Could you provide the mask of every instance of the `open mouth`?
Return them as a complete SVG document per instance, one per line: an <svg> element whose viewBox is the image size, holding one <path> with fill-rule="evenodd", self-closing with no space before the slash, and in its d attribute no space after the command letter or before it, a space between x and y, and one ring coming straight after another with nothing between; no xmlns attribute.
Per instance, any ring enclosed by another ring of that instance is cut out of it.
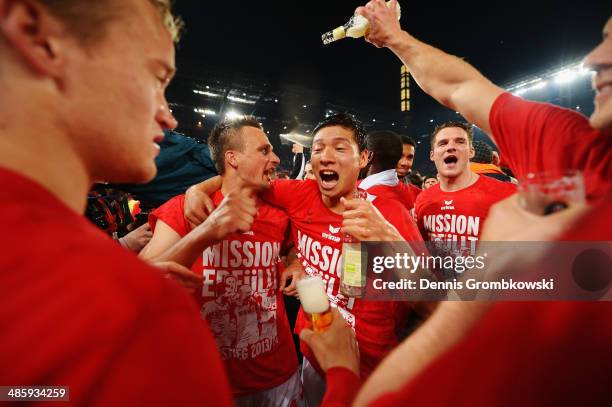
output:
<svg viewBox="0 0 612 407"><path fill-rule="evenodd" d="M319 172L319 176L321 183L321 185L323 189L333 189L337 184L339 180L339 176L335 171L329 170L322 170Z"/></svg>
<svg viewBox="0 0 612 407"><path fill-rule="evenodd" d="M444 158L444 162L447 167L453 167L457 164L458 160L458 158L454 155L450 155Z"/></svg>
<svg viewBox="0 0 612 407"><path fill-rule="evenodd" d="M274 174L274 168L272 168L263 172L263 180L269 183L270 181L271 183L273 172Z"/></svg>

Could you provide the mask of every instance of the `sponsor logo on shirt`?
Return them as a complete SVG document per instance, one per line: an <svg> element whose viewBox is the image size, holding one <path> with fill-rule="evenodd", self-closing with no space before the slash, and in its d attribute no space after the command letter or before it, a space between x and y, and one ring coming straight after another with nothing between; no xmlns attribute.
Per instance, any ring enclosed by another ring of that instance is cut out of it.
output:
<svg viewBox="0 0 612 407"><path fill-rule="evenodd" d="M335 234L336 234L340 231L340 227L336 228L335 228L331 225L329 225L329 229L330 233Z"/></svg>
<svg viewBox="0 0 612 407"><path fill-rule="evenodd" d="M453 200L448 200L450 201L444 200L444 206L441 207L441 210L454 210L455 208L453 205Z"/></svg>
<svg viewBox="0 0 612 407"><path fill-rule="evenodd" d="M338 233L339 233L340 229L340 227L335 228L331 225L329 225L329 234L324 232L322 233L322 237L329 240L336 242L340 242L341 238L337 236L333 236Z"/></svg>

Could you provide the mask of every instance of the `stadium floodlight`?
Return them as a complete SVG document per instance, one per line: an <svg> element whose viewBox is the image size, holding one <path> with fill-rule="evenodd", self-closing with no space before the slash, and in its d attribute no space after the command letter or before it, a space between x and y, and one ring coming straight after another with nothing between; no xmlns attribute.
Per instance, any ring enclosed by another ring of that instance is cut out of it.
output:
<svg viewBox="0 0 612 407"><path fill-rule="evenodd" d="M193 111L202 115L216 115L216 112L210 109L199 108L195 108Z"/></svg>
<svg viewBox="0 0 612 407"><path fill-rule="evenodd" d="M243 117L243 115L234 111L228 111L225 116L226 118L231 120Z"/></svg>
<svg viewBox="0 0 612 407"><path fill-rule="evenodd" d="M311 135L306 135L295 131L287 134L280 134L281 142L284 144L288 144L292 143L299 144L307 148L311 148L312 144L313 136ZM307 134L311 133L307 130Z"/></svg>
<svg viewBox="0 0 612 407"><path fill-rule="evenodd" d="M197 94L203 95L215 98L221 97L221 95L216 93L194 89L193 92Z"/></svg>
<svg viewBox="0 0 612 407"><path fill-rule="evenodd" d="M229 95L231 96L227 96L227 99L234 102L252 105L256 104L256 102L251 100L246 99L239 97L233 96Z"/></svg>
<svg viewBox="0 0 612 407"><path fill-rule="evenodd" d="M557 84L566 84L571 82L578 77L578 71L573 69L565 69L555 74L554 78L554 82Z"/></svg>

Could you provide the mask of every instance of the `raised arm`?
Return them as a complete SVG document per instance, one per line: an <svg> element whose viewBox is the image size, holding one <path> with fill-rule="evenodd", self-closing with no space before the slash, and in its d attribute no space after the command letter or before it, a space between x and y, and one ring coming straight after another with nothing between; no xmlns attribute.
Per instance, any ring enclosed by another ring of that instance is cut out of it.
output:
<svg viewBox="0 0 612 407"><path fill-rule="evenodd" d="M221 176L216 176L192 186L186 191L185 196L184 215L191 226L193 228L204 222L210 213L214 210L214 206L209 196L210 195L221 188L222 184L222 180Z"/></svg>
<svg viewBox="0 0 612 407"><path fill-rule="evenodd" d="M387 47L407 66L411 74L419 86L428 94L442 104L462 114L466 119L475 124L492 137L489 121L489 113L496 98L505 91L491 82L472 66L460 58L453 56L420 41L402 29L396 15L396 0L392 0L392 7L386 7L384 0L372 0L364 7L359 7L356 12L362 15L370 21L370 28L365 39L378 47Z"/></svg>

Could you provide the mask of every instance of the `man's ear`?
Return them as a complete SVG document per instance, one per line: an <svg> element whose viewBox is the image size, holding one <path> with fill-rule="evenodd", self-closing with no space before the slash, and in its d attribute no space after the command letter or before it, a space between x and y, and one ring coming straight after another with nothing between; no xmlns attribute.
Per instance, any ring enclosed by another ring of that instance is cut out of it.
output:
<svg viewBox="0 0 612 407"><path fill-rule="evenodd" d="M360 154L359 164L359 168L362 169L366 167L370 162L373 156L373 153L366 149L364 149Z"/></svg>
<svg viewBox="0 0 612 407"><path fill-rule="evenodd" d="M64 67L61 43L61 39L64 34L64 25L38 2L31 0L0 0L0 33L11 48L19 55L32 71L39 75L46 75L54 78L59 77Z"/></svg>
<svg viewBox="0 0 612 407"><path fill-rule="evenodd" d="M474 158L475 154L475 148L474 148L472 143L470 141L469 152L469 159L472 160Z"/></svg>
<svg viewBox="0 0 612 407"><path fill-rule="evenodd" d="M433 163L434 159L434 154L433 150L434 149L430 150L430 161L432 161Z"/></svg>
<svg viewBox="0 0 612 407"><path fill-rule="evenodd" d="M238 165L238 157L235 151L231 150L229 150L225 152L225 162L233 168L236 169Z"/></svg>

